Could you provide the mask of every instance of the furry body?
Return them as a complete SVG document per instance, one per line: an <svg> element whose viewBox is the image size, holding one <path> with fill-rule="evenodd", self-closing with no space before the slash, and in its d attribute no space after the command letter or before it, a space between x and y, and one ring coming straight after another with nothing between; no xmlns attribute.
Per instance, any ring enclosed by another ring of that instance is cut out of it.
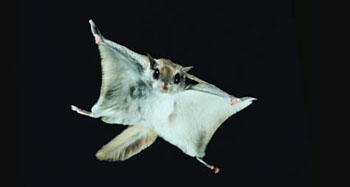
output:
<svg viewBox="0 0 350 187"><path fill-rule="evenodd" d="M102 84L98 101L92 108L90 113L72 105L72 110L76 111L81 114L96 118L101 118L105 123L127 125L129 127L99 150L96 155L98 159L110 161L123 160L127 159L141 151L153 143L158 136L181 149L186 154L196 158L217 173L219 169L207 164L201 158L205 156L205 148L218 127L230 116L251 104L255 98L248 97L242 98L237 98L206 82L192 75L187 73L192 67L183 67L167 59L153 59L150 55L146 56L138 54L126 48L103 37L94 23L90 20L91 29L100 50L102 71Z"/></svg>

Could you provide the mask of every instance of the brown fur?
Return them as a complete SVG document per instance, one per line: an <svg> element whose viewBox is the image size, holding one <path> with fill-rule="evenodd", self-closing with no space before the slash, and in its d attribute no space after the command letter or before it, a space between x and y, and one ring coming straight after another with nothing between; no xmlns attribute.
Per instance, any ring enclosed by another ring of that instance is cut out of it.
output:
<svg viewBox="0 0 350 187"><path fill-rule="evenodd" d="M161 68L160 72L161 76L160 76L163 82L167 84L172 79L173 75L172 70L167 66L163 66L165 67Z"/></svg>
<svg viewBox="0 0 350 187"><path fill-rule="evenodd" d="M162 58L158 60L160 60L163 64L163 66L160 70L161 78L164 83L169 83L172 79L175 74L176 70L179 65L178 65L174 63L170 60Z"/></svg>
<svg viewBox="0 0 350 187"><path fill-rule="evenodd" d="M178 65L174 63L170 60L168 59L160 58L159 60L163 62L165 66L170 66L171 68L175 69L180 65Z"/></svg>

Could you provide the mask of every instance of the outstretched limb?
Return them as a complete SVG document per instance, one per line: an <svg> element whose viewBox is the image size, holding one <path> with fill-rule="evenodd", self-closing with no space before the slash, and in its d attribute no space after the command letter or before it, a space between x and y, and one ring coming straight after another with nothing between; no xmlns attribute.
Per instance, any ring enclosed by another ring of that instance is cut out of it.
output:
<svg viewBox="0 0 350 187"><path fill-rule="evenodd" d="M219 173L220 170L221 169L212 165L210 165L201 159L202 158L196 157L196 159L210 169L214 171L213 172L216 174Z"/></svg>
<svg viewBox="0 0 350 187"><path fill-rule="evenodd" d="M135 63L140 64L144 69L149 66L149 61L147 57L143 55L137 53L119 44L107 39L103 36L98 28L95 23L91 20L89 20L91 31L95 39L95 43L99 45L103 45L113 49L119 55L121 55L127 58L128 59L127 61Z"/></svg>
<svg viewBox="0 0 350 187"><path fill-rule="evenodd" d="M102 42L102 38L103 39L101 34L94 22L91 20L89 20L89 22L91 26L91 31L93 34L95 39L95 43L98 44L100 44Z"/></svg>
<svg viewBox="0 0 350 187"><path fill-rule="evenodd" d="M90 117L95 118L97 117L93 115L93 113L79 108L73 105L71 105L71 109L72 111L76 111L78 113L82 115L89 116Z"/></svg>

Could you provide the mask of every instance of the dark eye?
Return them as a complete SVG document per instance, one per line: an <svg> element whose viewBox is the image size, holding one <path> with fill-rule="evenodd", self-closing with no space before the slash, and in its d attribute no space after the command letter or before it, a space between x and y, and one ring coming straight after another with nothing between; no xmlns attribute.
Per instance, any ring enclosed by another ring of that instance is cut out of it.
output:
<svg viewBox="0 0 350 187"><path fill-rule="evenodd" d="M179 83L181 78L179 74L180 73L177 73L174 78L174 83L177 84Z"/></svg>
<svg viewBox="0 0 350 187"><path fill-rule="evenodd" d="M158 79L159 77L159 73L160 73L158 69L156 69L153 74L154 79Z"/></svg>

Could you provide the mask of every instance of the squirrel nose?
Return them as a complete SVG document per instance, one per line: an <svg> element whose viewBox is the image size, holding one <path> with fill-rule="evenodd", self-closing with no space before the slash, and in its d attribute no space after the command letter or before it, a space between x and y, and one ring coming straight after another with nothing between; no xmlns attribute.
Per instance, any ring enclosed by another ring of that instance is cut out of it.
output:
<svg viewBox="0 0 350 187"><path fill-rule="evenodd" d="M162 87L163 92L164 91L168 91L168 88L166 84L163 84Z"/></svg>

